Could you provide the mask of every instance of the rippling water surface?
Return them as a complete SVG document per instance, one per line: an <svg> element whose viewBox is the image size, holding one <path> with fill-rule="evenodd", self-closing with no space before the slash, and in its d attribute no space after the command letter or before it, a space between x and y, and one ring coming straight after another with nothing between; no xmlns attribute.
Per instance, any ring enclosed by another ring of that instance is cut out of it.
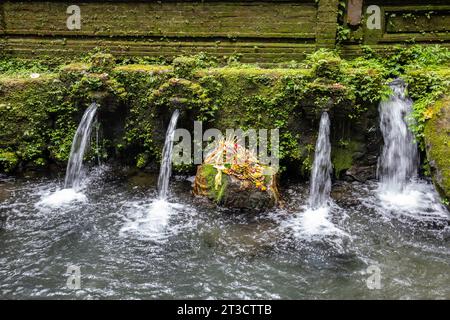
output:
<svg viewBox="0 0 450 320"><path fill-rule="evenodd" d="M257 215L232 212L217 208L191 195L191 181L180 177L173 179L170 196L166 201L157 199L156 176L143 174L119 177L108 168L92 173L85 187L78 193L62 189L63 179L44 178L22 179L0 178L0 298L74 298L78 299L121 298L141 299L148 298L274 298L293 299L316 298L391 298L395 299L422 298L450 298L450 232L448 212L441 206L431 185L420 181L411 185L401 194L384 194L375 183L335 183L332 188L333 204L328 208L307 210L308 184L290 183L281 191L285 196L285 208ZM73 264L81 269L81 290L67 289L67 268ZM379 266L381 273L381 289L369 289L366 283L368 266Z"/></svg>

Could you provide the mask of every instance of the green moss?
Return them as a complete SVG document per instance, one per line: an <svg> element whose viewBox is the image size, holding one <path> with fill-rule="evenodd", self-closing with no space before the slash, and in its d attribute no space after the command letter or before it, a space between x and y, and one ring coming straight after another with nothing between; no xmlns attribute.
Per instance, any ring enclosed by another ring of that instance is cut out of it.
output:
<svg viewBox="0 0 450 320"><path fill-rule="evenodd" d="M261 76L272 77L295 76L312 76L312 73L310 69L289 69L275 68L265 69L253 66L254 65L244 65L242 66L236 66L216 68L211 68L198 70L195 75L198 77L209 76L207 75L216 76Z"/></svg>
<svg viewBox="0 0 450 320"><path fill-rule="evenodd" d="M427 109L444 95L447 93L450 86L450 59L448 63L440 66L431 65L427 67L417 68L417 66L408 68L405 74L405 79L408 84L408 90L410 95L415 101L413 105L413 121L411 121L410 126L415 135L421 149L425 151L425 146L424 133L426 122L428 119Z"/></svg>
<svg viewBox="0 0 450 320"><path fill-rule="evenodd" d="M349 169L353 165L354 159L353 159L355 152L361 148L361 144L353 141L348 141L340 140L337 146L332 146L332 153L331 157L335 175L338 179L341 178L341 174L345 171Z"/></svg>
<svg viewBox="0 0 450 320"><path fill-rule="evenodd" d="M91 65L84 62L75 62L70 64L64 65L60 68L60 71L64 73L73 72L79 72L77 73L87 72L91 67Z"/></svg>
<svg viewBox="0 0 450 320"><path fill-rule="evenodd" d="M33 73L45 74L57 72L63 60L59 58L51 57L41 57L41 59L30 59L11 57L4 56L0 58L0 75L4 76L27 77Z"/></svg>
<svg viewBox="0 0 450 320"><path fill-rule="evenodd" d="M313 73L316 77L332 79L337 79L340 77L341 71L343 65L342 60L337 53L337 52L325 49L320 49L313 53L308 55L306 59L306 63L310 65Z"/></svg>
<svg viewBox="0 0 450 320"><path fill-rule="evenodd" d="M424 135L428 161L430 166L433 180L437 188L443 197L449 199L450 197L450 115L450 97L448 96L430 106L429 119L425 122Z"/></svg>
<svg viewBox="0 0 450 320"><path fill-rule="evenodd" d="M171 66L159 65L149 65L137 64L134 64L130 65L126 65L115 67L114 70L116 72L140 72L154 74L160 74L173 72L173 67Z"/></svg>
<svg viewBox="0 0 450 320"><path fill-rule="evenodd" d="M405 75L405 80L408 84L408 92L411 97L416 100L422 99L425 93L430 93L443 86L446 86L450 78L450 66L442 66L420 67L421 68L413 67L407 69Z"/></svg>
<svg viewBox="0 0 450 320"><path fill-rule="evenodd" d="M190 79L197 69L205 68L209 68L213 67L217 65L217 60L214 58L205 54L201 53L201 54L190 56L183 56L175 58L172 63L176 76L179 77Z"/></svg>
<svg viewBox="0 0 450 320"><path fill-rule="evenodd" d="M313 144L309 143L304 146L302 150L302 157L303 155L302 161L300 167L300 171L301 175L305 177L309 175L312 168L313 163L314 159L314 152L315 148Z"/></svg>
<svg viewBox="0 0 450 320"><path fill-rule="evenodd" d="M145 167L148 162L148 155L146 154L140 154L137 156L136 167L141 169Z"/></svg>
<svg viewBox="0 0 450 320"><path fill-rule="evenodd" d="M215 59L202 55L176 58L171 65L150 64L144 59L133 59L139 64L126 64L131 61L122 60L120 65L115 65L115 59L111 55L96 52L83 62L75 62L62 67L50 67L41 62L27 62L28 71L16 61L0 60L0 68L5 71L0 77L0 149L15 153L19 164L43 165L51 162L64 163L67 159L73 134L83 111L94 100L101 104L101 113L123 118L125 127L111 130L109 139L102 142L110 154L100 151L106 157L116 157L139 168L160 159L166 126L171 113L176 108L181 110L180 124L189 130L194 120L203 120L203 129L216 128L223 132L227 129L280 129L280 158L282 170L293 170L295 174L309 176L320 115L324 110L330 111L334 123L346 121L346 127L353 128L369 125L365 121L374 119L378 102L389 94L387 84L393 76L402 75L408 83L411 96L415 99L414 110L415 120L414 129L420 143L427 119L423 117L425 109L444 93L449 81L448 50L434 47L430 49L416 48L395 51L391 57L378 56L366 49L364 57L348 61L341 58L335 51L321 50L308 56L306 60L281 67L263 68L231 61L225 66ZM352 164L352 148L335 145L333 158L337 177ZM40 72L41 76L35 80L28 77L31 70ZM345 138L336 131L334 139ZM174 168L188 171L187 166Z"/></svg>
<svg viewBox="0 0 450 320"><path fill-rule="evenodd" d="M388 74L389 74L388 70L384 67L383 63L376 60L369 60L361 58L356 59L345 64L345 65L342 69L342 73L339 81L350 88L355 97L355 101L361 104L365 104L376 103L381 100L386 98L391 93L387 85L386 87L386 81L389 77ZM358 106L354 106L355 110Z"/></svg>
<svg viewBox="0 0 450 320"><path fill-rule="evenodd" d="M343 171L348 169L352 166L353 160L353 155L350 150L342 148L335 148L337 149L333 149L333 154L332 161L335 174L336 178L340 178L341 174Z"/></svg>
<svg viewBox="0 0 450 320"><path fill-rule="evenodd" d="M108 53L99 52L92 54L89 58L90 66L89 71L94 73L109 72L114 68L115 64L114 57L110 54Z"/></svg>
<svg viewBox="0 0 450 320"><path fill-rule="evenodd" d="M117 137L115 144L119 156L135 166L138 163L133 159L138 159L138 155L144 156L148 159L159 159L164 137L163 131L158 132L156 131L160 126L158 122L157 111L150 98L153 90L157 89L166 81L173 76L171 67L155 65L130 65L126 66L120 66L115 68L112 75L124 90L126 93L123 103L128 113L125 124L125 131L122 137Z"/></svg>
<svg viewBox="0 0 450 320"><path fill-rule="evenodd" d="M17 166L19 163L19 159L15 153L10 151L5 151L0 149L0 166L4 172L10 172L14 170Z"/></svg>
<svg viewBox="0 0 450 320"><path fill-rule="evenodd" d="M227 175L223 174L222 175L221 183L218 189L215 188L215 177L217 173L217 169L212 165L201 165L201 176L205 179L208 192L208 198L209 198L218 204L222 202L226 189L228 185L228 179Z"/></svg>
<svg viewBox="0 0 450 320"><path fill-rule="evenodd" d="M58 74L54 73L47 73L45 74L40 74L38 78L31 78L29 74L24 74L6 75L4 74L0 76L0 88L3 92L19 90L28 86L31 84L36 84L45 83L49 81L56 80L58 79Z"/></svg>
<svg viewBox="0 0 450 320"><path fill-rule="evenodd" d="M69 130L76 124L68 117L73 110L64 102L65 87L53 76L34 79L17 79L13 81L4 79L0 81L0 148L7 148L14 151L19 161L32 164L36 166L42 166L46 164L46 159L51 158L59 161L61 153L69 153L71 137L73 133Z"/></svg>

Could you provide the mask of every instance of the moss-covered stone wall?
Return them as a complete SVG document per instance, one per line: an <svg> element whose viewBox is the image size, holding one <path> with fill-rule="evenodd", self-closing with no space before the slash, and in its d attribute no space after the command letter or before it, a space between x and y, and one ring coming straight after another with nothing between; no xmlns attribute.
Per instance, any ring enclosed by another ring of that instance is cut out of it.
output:
<svg viewBox="0 0 450 320"><path fill-rule="evenodd" d="M180 55L189 55L204 52L221 57L239 55L242 62L276 63L304 59L306 55L319 48L341 48L346 56L361 55L361 45L369 45L380 51L391 50L393 45L408 45L416 43L450 45L450 5L444 0L421 1L417 0L371 1L355 1L362 2L359 14L361 18L357 24L349 25L348 20L350 6L347 0L335 0L217 1L117 1L1 1L0 6L0 53L18 56L60 56L67 57L82 54L97 47L108 50L115 55L163 57L170 59ZM69 30L65 22L70 16L66 9L71 5L78 5L81 11L81 28ZM380 7L380 29L371 29L366 26L372 12L367 10L370 4Z"/></svg>
<svg viewBox="0 0 450 320"><path fill-rule="evenodd" d="M35 167L41 167L47 165L50 158L56 161L65 161L70 150L71 136L75 131L77 123L72 117L75 110L71 104L64 104L64 89L58 79L57 75L48 74L36 79L1 77L0 82L1 97L0 102L0 130L1 134L0 163L4 171L11 171L20 166L31 165Z"/></svg>
<svg viewBox="0 0 450 320"><path fill-rule="evenodd" d="M215 127L223 132L227 129L280 129L281 169L292 177L308 178L312 164L321 111L328 111L331 118L332 159L335 178L364 180L375 177L375 169L382 141L378 128L378 103L390 93L387 84L391 79L401 76L408 82L411 96L416 102L414 129L420 143L424 147L424 127L427 120L427 108L445 92L450 79L449 67L450 53L442 48L416 47L406 50L400 50L388 58L377 57L370 50L365 57L347 61L332 50L320 50L310 55L301 63L292 63L283 67L265 68L233 61L223 65L212 56L202 55L177 57L171 64L137 63L115 58L109 54L95 53L88 59L55 68L7 59L0 63L3 73L0 77L0 169L4 172L43 168L53 165L63 169L67 160L73 135L85 109L93 100L100 104L98 118L101 127L99 148L92 150L87 160L99 157L106 161L116 161L133 167L157 170L166 130L172 111L178 108L181 112L178 127L188 129L192 134L194 121L202 121L204 130ZM176 171L195 172L194 165L175 167Z"/></svg>
<svg viewBox="0 0 450 320"><path fill-rule="evenodd" d="M450 194L450 97L446 96L429 107L427 111L428 113L428 117L424 130L426 150L429 161L430 168L435 185L445 199L445 203L449 206Z"/></svg>
<svg viewBox="0 0 450 320"><path fill-rule="evenodd" d="M0 9L3 13L0 35L4 35L1 40L3 52L24 56L57 54L70 55L79 54L96 47L108 49L115 55L156 56L172 57L203 52L223 56L242 53L244 61L283 61L304 58L305 54L314 50L316 39L327 33L324 29L319 35L316 34L318 3L313 0L299 1L215 1L86 1L34 1L30 2L16 1L7 1L0 4ZM69 16L66 12L69 5L79 5L81 12L81 28L72 30L67 29L66 21ZM329 16L330 10L325 8L319 20L321 24L336 20ZM324 3L333 3L338 0L320 0Z"/></svg>
<svg viewBox="0 0 450 320"><path fill-rule="evenodd" d="M357 20L358 23L353 22L347 9L349 6L348 1L340 1L340 9L338 18L339 24L337 35L337 43L339 44L346 56L357 56L361 54L361 45L367 45L378 51L390 51L395 46L401 45L424 44L439 44L443 46L450 46L450 40L449 34L450 28L450 4L444 0L423 1L419 0L400 0L384 1L380 0L368 1L352 0L352 2L357 2L362 3L361 7L357 9L361 19ZM380 10L380 28L373 28L373 19L375 12L372 6L377 6Z"/></svg>
<svg viewBox="0 0 450 320"><path fill-rule="evenodd" d="M99 118L102 128L101 150L94 150L103 158L116 160L141 168L154 165L159 160L167 124L174 108L182 110L179 126L192 132L194 120L203 121L203 129L216 128L224 132L228 129L280 129L280 153L283 170L307 177L311 166L320 115L323 110L329 111L333 120L332 139L334 146L333 158L337 177L355 163L375 165L366 154L378 152L377 148L366 148L372 144L369 129L377 117L376 105L384 90L384 70L381 65L361 66L356 63L348 63L332 52L320 51L308 58L308 63L290 68L263 69L253 65L232 64L220 66L202 56L177 58L171 65L130 64L115 66L110 55L96 54L89 62L66 65L56 71L40 74L39 78L31 78L28 74L0 76L0 148L2 155L0 162L2 172L41 167L53 164L63 167L69 155L71 139L84 110L93 101L100 103ZM193 166L178 169L194 170Z"/></svg>

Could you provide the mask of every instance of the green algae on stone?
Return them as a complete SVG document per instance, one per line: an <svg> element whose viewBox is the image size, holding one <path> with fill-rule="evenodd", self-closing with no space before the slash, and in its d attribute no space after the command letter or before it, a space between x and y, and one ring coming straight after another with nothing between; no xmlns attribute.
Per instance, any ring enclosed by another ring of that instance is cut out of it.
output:
<svg viewBox="0 0 450 320"><path fill-rule="evenodd" d="M251 181L239 179L232 175L229 175L223 172L220 173L220 184L215 183L218 172L214 165L208 164L198 166L194 184L194 194L198 196L204 196L218 205L222 205L226 207L241 210L256 212L261 211L279 204L279 196L277 186L277 178L276 174L265 174L264 180L267 184L267 189L262 190L255 186Z"/></svg>
<svg viewBox="0 0 450 320"><path fill-rule="evenodd" d="M430 119L426 121L424 132L426 151L429 165L430 165L433 181L437 189L446 200L450 199L450 96L446 96L431 106L430 107Z"/></svg>
<svg viewBox="0 0 450 320"><path fill-rule="evenodd" d="M226 189L228 185L228 180L226 175L222 174L221 178L221 182L218 188L215 187L215 177L217 173L217 169L213 165L205 164L197 167L196 181L194 193L198 195L203 195L218 204L222 203L223 197ZM201 188L198 187L201 186Z"/></svg>
<svg viewBox="0 0 450 320"><path fill-rule="evenodd" d="M157 131L159 124L155 107L151 103L151 93L173 76L171 67L156 65L127 65L116 67L111 74L125 91L126 96L123 102L127 112L124 128L124 132L121 137L117 137L116 148L119 158L123 158L124 162L142 167L146 165L149 159L159 158L163 142L159 143L164 135L163 130Z"/></svg>
<svg viewBox="0 0 450 320"><path fill-rule="evenodd" d="M161 74L173 72L173 68L172 66L162 65L158 65L138 64L133 64L129 65L124 65L115 67L114 70L116 72L122 72L126 73L139 72L153 74L151 75L157 74Z"/></svg>
<svg viewBox="0 0 450 320"><path fill-rule="evenodd" d="M31 79L18 63L4 64L7 75L0 76L0 104L3 117L0 122L4 129L0 136L1 149L17 154L18 164L64 163L67 159L73 133L84 109L94 99L101 104L100 119L109 135L101 144L108 147L105 157L112 157L131 165L142 167L155 164L160 157L168 115L176 108L182 108L181 126L191 131L194 120L203 121L203 129L216 128L222 131L229 129L280 129L280 159L281 169L305 178L309 176L317 130L317 118L323 110L329 110L333 125L332 142L336 149L333 160L337 176L341 174L361 151L341 147L337 141L351 138L366 144L365 132L376 120L376 105L387 94L386 86L391 76L404 72L417 108L429 101L422 99L432 93L437 97L448 77L445 49L438 50L412 49L406 54L398 54L391 59L402 65L397 68L386 58L366 56L352 60L345 60L332 51L322 50L309 56L305 61L294 63L286 67L274 65L268 68L231 61L226 67L204 55L178 57L172 65L146 64L144 59L139 60L139 64L129 64L113 65L111 56L98 53L99 59L107 58L107 69L92 68L92 58L57 68L55 73L44 72L36 79ZM35 62L37 70L46 71L45 65ZM423 123L417 122L417 132L423 132ZM110 121L117 118L123 119L113 127ZM424 110L416 110L419 115Z"/></svg>
<svg viewBox="0 0 450 320"><path fill-rule="evenodd" d="M73 133L71 129L76 125L72 119L66 118L73 111L64 101L65 89L55 76L48 76L35 79L1 79L0 84L0 149L5 149L14 152L19 162L27 163L39 167L47 163L46 159L61 160L67 160L67 156L70 150L70 144Z"/></svg>
<svg viewBox="0 0 450 320"><path fill-rule="evenodd" d="M0 149L0 167L3 171L8 173L9 172L13 171L17 166L19 162L19 160L16 154L16 153L13 152Z"/></svg>

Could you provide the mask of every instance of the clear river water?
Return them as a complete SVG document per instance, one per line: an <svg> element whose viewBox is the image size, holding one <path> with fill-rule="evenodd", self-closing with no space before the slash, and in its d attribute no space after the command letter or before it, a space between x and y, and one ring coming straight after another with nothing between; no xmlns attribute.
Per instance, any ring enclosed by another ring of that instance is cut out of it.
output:
<svg viewBox="0 0 450 320"><path fill-rule="evenodd" d="M126 299L218 298L257 299L268 298L283 299L350 298L399 299L423 298L440 299L450 298L450 229L448 212L440 203L431 184L419 180L411 183L400 193L381 192L378 182L339 182L332 185L332 203L330 207L312 211L308 209L309 183L287 182L281 190L284 197L284 208L256 215L220 209L191 194L192 178L176 176L172 178L169 197L165 201L158 198L157 175L140 173L131 175L116 168L101 167L92 171L79 192L61 191L64 181L63 176L12 178L0 175L0 298ZM80 270L80 289L72 289L67 286L68 266L78 266ZM379 270L379 289L368 286L367 279L374 274L368 272L371 266Z"/></svg>

